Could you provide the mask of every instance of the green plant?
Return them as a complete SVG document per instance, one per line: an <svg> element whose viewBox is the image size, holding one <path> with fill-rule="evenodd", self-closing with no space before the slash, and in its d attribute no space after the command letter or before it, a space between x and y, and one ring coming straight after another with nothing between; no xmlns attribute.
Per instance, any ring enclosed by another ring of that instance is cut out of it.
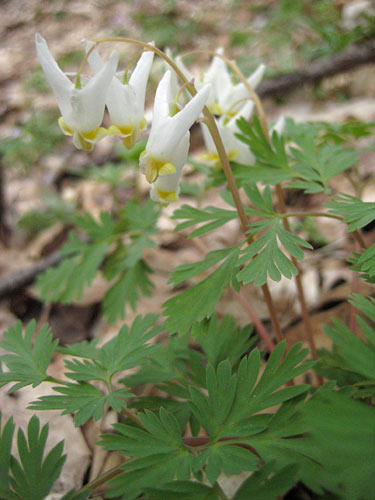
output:
<svg viewBox="0 0 375 500"><path fill-rule="evenodd" d="M326 123L297 125L289 120L284 131L269 131L260 101L234 63L230 65L255 102L257 114L249 124L238 110L237 137L248 146L254 158L253 165L230 164L214 118L204 104L210 92L209 86L197 91L171 59L151 45L127 39L102 39L137 44L165 58L194 98L181 110L179 89L172 104L168 98L172 92L171 75L164 76L158 89L151 138L143 151L128 153L140 157L141 167L161 203L130 201L95 219L91 214L74 212L68 222L74 226L61 251L64 260L38 277L37 287L45 303L78 301L99 271L111 284L103 299L103 315L109 322L124 318L128 305L135 310L141 294L157 293L152 282L152 266L146 262L145 251L152 253L161 206L179 195L179 174L187 155L188 129L201 113L212 136L222 168L195 165L207 176L199 197L214 186L224 186L221 195L226 207L181 205L173 214L177 231L191 231L188 238L199 238L238 219L243 233L232 246L207 251L200 261L177 266L169 278L177 293L163 304L163 319L157 315L137 316L131 326L122 326L114 338L99 346L97 339L60 347L46 324L38 332L33 321L24 330L20 322L6 331L0 345L6 352L0 359L7 369L0 372L0 386L12 384L10 391L51 382L53 394L40 397L28 407L35 410L61 410L63 414L73 414L75 425L84 425L89 419L100 420L109 407L117 414L118 423L100 438L99 445L110 451L120 451L124 463L63 498L67 500L86 499L104 484L106 498L146 498L226 499L221 474L248 474L231 497L235 499L277 500L299 481L317 495L347 500L370 500L375 498L372 474L375 466L374 438L375 331L372 323L358 316L357 321L363 335L359 339L343 322L335 320L324 330L334 343L332 352L317 353L300 278L300 263L313 247L290 228L289 219L333 218L345 225L360 249L350 257L354 268L370 283L375 279L374 245L367 248L360 230L375 220L375 204L333 189L331 179L353 169L359 159L353 143L360 136L368 136L373 124L336 127ZM28 427L28 439L19 431L18 449L22 466L10 453L14 425L9 419L0 435L0 457L6 468L0 472L0 496L5 499L44 499L63 464L62 445L58 445L43 459L46 431L33 416ZM299 342L287 348L267 282L296 279L309 353ZM245 305L251 321L243 328L229 315L218 320L215 310L226 289L243 304L242 290L249 282L261 288L273 324L272 334L264 327L249 303ZM77 148L88 149L99 128L89 132L83 129L85 113L76 114L73 105L71 115L65 111L63 130L74 136ZM291 211L284 201L284 189L324 196L327 201L317 212ZM85 107L85 87L80 87L80 68L75 88L59 72L61 103L70 94ZM354 294L349 302L370 320L375 316L375 300ZM54 353L66 354L64 379L54 378L46 372ZM95 167L89 174L116 187L120 178L112 164L100 173ZM32 488L28 477L50 471L45 481ZM314 370L320 376L311 384L297 382L298 378ZM149 383L158 389L157 395L145 396L139 389ZM217 54L211 69L226 67L227 59ZM122 139L133 132L116 123ZM160 332L168 332L168 342L157 342ZM45 41L38 36L39 51L46 49ZM116 69L113 55L109 85ZM230 118L223 113L221 119L224 128ZM230 81L231 93L240 89ZM161 189L162 182L171 187L168 192ZM50 55L40 55L44 65ZM129 82L120 83L129 93Z"/></svg>

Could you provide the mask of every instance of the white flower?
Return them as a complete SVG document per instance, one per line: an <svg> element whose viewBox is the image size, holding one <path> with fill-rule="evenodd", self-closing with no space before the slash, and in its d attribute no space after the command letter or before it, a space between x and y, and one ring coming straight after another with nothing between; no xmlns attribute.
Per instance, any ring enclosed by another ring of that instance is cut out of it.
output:
<svg viewBox="0 0 375 500"><path fill-rule="evenodd" d="M247 101L238 113L228 120L225 116L221 116L219 119L215 119L225 150L229 159L241 164L250 165L254 163L254 157L249 148L249 146L236 137L235 134L240 132L235 121L242 117L248 120L252 113L254 105L252 101ZM202 130L207 153L202 156L210 163L216 166L220 166L220 160L212 137L206 125L202 123Z"/></svg>
<svg viewBox="0 0 375 500"><path fill-rule="evenodd" d="M77 88L61 70L52 56L44 39L40 34L36 34L35 40L38 57L46 77L56 96L62 116L59 120L59 124L64 134L72 136L75 146L80 149L91 150L94 143L106 134L106 130L100 127L103 119L107 89L117 68L118 58L117 52L113 52L103 68L82 88Z"/></svg>
<svg viewBox="0 0 375 500"><path fill-rule="evenodd" d="M272 138L273 132L276 132L278 136L282 136L285 126L285 117L283 116L281 116L271 128L269 133L271 138Z"/></svg>
<svg viewBox="0 0 375 500"><path fill-rule="evenodd" d="M220 56L215 56L206 72L202 74L201 78L195 80L196 88L199 89L202 85L210 83L212 85L208 100L206 105L212 113L219 116L224 115L228 118L234 117L251 97L244 83L233 84L231 75L228 71L226 62ZM263 77L265 69L265 65L261 64L246 80L254 90L261 81ZM177 66L184 75L189 81L194 78L192 74L184 64L181 57L177 56L175 60ZM223 55L223 48L218 48L217 53Z"/></svg>
<svg viewBox="0 0 375 500"><path fill-rule="evenodd" d="M188 131L182 139L171 155L170 160L175 168L175 173L164 175L160 175L155 182L151 184L150 196L153 201L161 203L165 205L171 202L178 201L178 196L180 191L179 184L180 176L188 155L190 134Z"/></svg>
<svg viewBox="0 0 375 500"><path fill-rule="evenodd" d="M145 95L148 78L154 56L153 51L148 51L143 53L131 75L128 83L122 83L118 77L114 76L109 86L106 98L106 103L111 120L113 124L108 129L109 134L121 137L126 148L131 149L140 138L142 132L146 125L146 121L144 115ZM89 65L96 75L101 70L104 64L97 50L95 48L90 54L88 58ZM92 42L87 44L86 51L91 48Z"/></svg>
<svg viewBox="0 0 375 500"><path fill-rule="evenodd" d="M145 150L140 157L140 171L145 174L148 182L152 183L156 182L152 192L153 199L159 198L165 202L178 198L178 183L181 171L186 161L189 143L189 130L200 114L206 102L211 86L204 86L186 105L182 110L171 116L171 105L173 101L171 86L171 72L167 71L158 85L155 97L153 112L153 119L149 138ZM163 175L169 178L162 181Z"/></svg>

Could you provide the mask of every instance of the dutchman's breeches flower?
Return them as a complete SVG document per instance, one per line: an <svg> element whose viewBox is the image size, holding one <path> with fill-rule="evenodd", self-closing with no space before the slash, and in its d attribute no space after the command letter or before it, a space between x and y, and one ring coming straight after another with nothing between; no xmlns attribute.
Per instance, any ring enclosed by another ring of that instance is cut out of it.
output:
<svg viewBox="0 0 375 500"><path fill-rule="evenodd" d="M218 116L224 116L228 119L232 118L237 115L246 102L251 99L247 87L241 82L234 85L226 63L227 62L219 56L223 54L223 49L219 48L216 52L218 56L215 56L206 72L198 79L196 79L196 86L198 89L205 84L211 84L211 90L206 104L211 113ZM262 79L265 71L265 66L262 64L246 79L250 86L254 89L258 86ZM176 56L176 64L180 70L188 80L192 80L193 76L183 62L181 57Z"/></svg>
<svg viewBox="0 0 375 500"><path fill-rule="evenodd" d="M140 159L140 169L150 183L157 181L159 177L168 176L163 182L160 180L153 189L153 198L157 198L156 191L160 187L164 194L158 197L166 202L177 198L178 192L178 182L181 170L186 161L189 143L189 136L188 131L199 116L207 100L210 89L209 85L202 88L186 105L182 110L171 116L171 106L174 98L171 88L171 72L167 71L158 86L155 97L152 126L146 148Z"/></svg>
<svg viewBox="0 0 375 500"><path fill-rule="evenodd" d="M247 119L248 121L252 113L254 105L252 101L248 101L233 118L228 120L225 116L221 116L220 118L215 120L226 152L229 159L245 165L252 165L254 162L254 157L249 148L249 146L238 139L235 134L240 132L235 121L241 117ZM202 127L203 136L207 152L203 157L206 160L211 164L215 166L220 166L220 159L211 135L206 125L203 122Z"/></svg>
<svg viewBox="0 0 375 500"><path fill-rule="evenodd" d="M148 78L154 56L153 51L148 51L143 53L136 66L128 82L126 80L127 76L125 71L125 82L122 83L118 77L114 76L109 86L106 98L106 103L112 123L108 130L108 134L119 136L127 149L131 149L140 138L143 131L146 125L146 121L144 115L145 95ZM96 75L103 68L104 64L97 50L93 49L88 58L89 65ZM92 42L88 42L86 50L90 50Z"/></svg>
<svg viewBox="0 0 375 500"><path fill-rule="evenodd" d="M181 173L187 159L190 141L190 133L187 132L171 155L170 159L175 169L175 173L164 175L160 175L157 179L151 186L150 196L153 201L161 203L165 205L169 203L178 201L178 197L180 189L179 184Z"/></svg>
<svg viewBox="0 0 375 500"><path fill-rule="evenodd" d="M106 130L100 127L103 119L107 90L117 69L118 53L113 51L108 61L97 74L93 76L83 88L72 83L59 67L50 52L46 42L40 34L36 34L35 41L38 56L45 75L55 94L62 116L59 120L59 124L64 134L73 136L73 142L78 149L91 150L94 143L106 134Z"/></svg>

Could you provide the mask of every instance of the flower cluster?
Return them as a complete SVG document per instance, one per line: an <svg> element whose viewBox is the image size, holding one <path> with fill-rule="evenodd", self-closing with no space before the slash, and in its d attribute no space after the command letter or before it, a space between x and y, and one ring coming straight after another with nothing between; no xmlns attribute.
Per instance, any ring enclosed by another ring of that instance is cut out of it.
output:
<svg viewBox="0 0 375 500"><path fill-rule="evenodd" d="M207 102L207 107L216 118L216 123L229 159L247 165L253 165L254 158L248 146L239 140L235 134L239 132L235 122L242 117L248 120L253 112L254 103L250 100L248 90L243 82L233 84L226 62L222 57L223 49L219 48L208 69L200 78L195 81L197 88L204 84L211 83L211 90ZM203 157L209 163L216 166L220 166L220 160L212 138L205 124L202 122L202 131L207 152ZM262 63L247 79L247 82L253 90L258 86L262 79L266 68ZM176 64L187 79L191 80L193 76L184 64L179 55L176 59Z"/></svg>
<svg viewBox="0 0 375 500"><path fill-rule="evenodd" d="M229 159L248 165L253 163L253 156L247 145L236 138L236 120L241 117L249 119L253 110L253 104L244 83L233 84L225 62L220 56L221 48L209 68L195 84L198 91L182 108L177 102L180 94L175 77L167 70L157 88L154 101L152 125L146 147L140 158L140 170L151 184L151 199L164 204L178 200L180 175L187 158L190 140L189 129L201 114L205 104L216 117L216 123ZM78 149L91 150L96 142L106 135L119 136L126 148L131 149L141 137L146 125L144 113L146 87L155 52L149 50L143 52L129 79L127 69L117 74L118 54L115 50L104 63L93 42L86 44L87 60L94 75L82 86L80 71L74 84L59 67L50 52L45 40L37 33L36 38L37 54L46 77L56 96L61 114L59 124L64 134L72 136L74 144ZM213 164L219 164L219 158L212 138L206 125L202 123L203 135L208 153L204 156ZM261 80L265 67L261 65L247 80L254 89ZM189 82L195 80L178 56L175 63ZM112 123L108 128L101 127L106 107Z"/></svg>

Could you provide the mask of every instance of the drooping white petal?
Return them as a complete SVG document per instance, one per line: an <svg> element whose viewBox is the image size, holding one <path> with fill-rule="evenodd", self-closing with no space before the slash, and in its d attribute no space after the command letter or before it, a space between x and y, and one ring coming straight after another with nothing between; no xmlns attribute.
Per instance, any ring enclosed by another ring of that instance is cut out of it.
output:
<svg viewBox="0 0 375 500"><path fill-rule="evenodd" d="M104 62L101 57L97 49L95 47L90 53L88 57L88 62L91 69L94 73L98 73L102 68L104 66ZM86 54L95 44L95 42L88 41L86 44Z"/></svg>
<svg viewBox="0 0 375 500"><path fill-rule="evenodd" d="M143 118L143 108L137 113L136 96L135 90L128 84L122 84L115 74L109 85L106 97L106 102L112 123L119 127L124 127L129 125L135 122L137 118L140 122ZM96 48L89 54L88 61L90 66L94 73L98 73L104 66L104 63ZM86 49L87 52L92 46L92 42L88 42ZM135 116L134 114L141 114L140 118Z"/></svg>
<svg viewBox="0 0 375 500"><path fill-rule="evenodd" d="M190 138L190 134L188 131L183 137L179 144L176 147L171 157L171 161L176 169L176 173L157 177L159 178L151 185L150 197L154 201L166 204L170 202L177 201L180 189L179 188L179 182L183 167L186 162L188 153Z"/></svg>
<svg viewBox="0 0 375 500"><path fill-rule="evenodd" d="M233 117L228 121L227 126L232 129L237 131L238 133L238 128L236 124L236 121L240 118L244 118L245 120L249 120L253 112L254 108L254 102L252 101L247 101Z"/></svg>
<svg viewBox="0 0 375 500"><path fill-rule="evenodd" d="M285 118L284 116L281 116L273 126L270 130L270 134L271 138L274 131L280 136L284 134L283 133L285 126L286 123Z"/></svg>
<svg viewBox="0 0 375 500"><path fill-rule="evenodd" d="M227 66L225 62L221 57L215 56L212 61L210 66L203 76L203 83L209 83L213 86L207 103L209 106L220 102L220 96L225 96L231 91L232 85L231 77L228 71ZM217 51L218 54L223 54L223 49L219 48Z"/></svg>
<svg viewBox="0 0 375 500"><path fill-rule="evenodd" d="M153 114L154 112L150 134L146 147L140 158L140 169L150 183L154 183L159 177L174 175L178 173L178 167L172 162L179 161L179 153L176 160L176 151L180 151L180 146L182 141L186 141L185 137L189 129L200 114L206 101L210 89L207 85L199 91L183 109L173 116L170 116L170 105L172 100L171 89L171 73L167 71L159 84L156 93Z"/></svg>
<svg viewBox="0 0 375 500"><path fill-rule="evenodd" d="M155 116L155 107L159 109L156 102L161 94L164 104L166 100L165 95L170 92L164 86L163 94L156 92L154 111L152 126L146 150L150 150L154 156L160 159L168 159L176 144L179 144L185 134L190 128L199 116L206 102L210 90L210 86L206 85L187 103L185 107L174 116ZM169 77L166 81L166 86L171 83Z"/></svg>
<svg viewBox="0 0 375 500"><path fill-rule="evenodd" d="M148 51L143 53L136 66L130 78L129 83L136 91L136 105L143 118L145 97L146 88L150 70L153 62L154 56L154 52ZM152 42L149 44L154 45L154 43Z"/></svg>
<svg viewBox="0 0 375 500"><path fill-rule="evenodd" d="M247 80L251 87L254 89L258 86L262 79L263 78L266 67L264 64L260 64L256 70L247 78Z"/></svg>
<svg viewBox="0 0 375 500"><path fill-rule="evenodd" d="M223 116L215 120L220 135L226 152L229 159L239 163L249 165L254 163L254 157L247 145L238 139L235 134L240 132L237 126L236 122L241 116L247 120L250 118L254 106L253 102L248 101L234 117L229 121ZM206 125L202 124L203 137L208 154L204 155L204 158L208 160L210 164L219 165L220 161L215 144L209 131Z"/></svg>
<svg viewBox="0 0 375 500"><path fill-rule="evenodd" d="M108 60L100 70L100 71L91 78L84 88L80 89L73 89L71 99L71 112L67 116L63 116L66 124L73 129L82 132L86 132L91 131L99 127L103 119L105 103L108 88L111 82L117 68L118 58L118 53L114 50Z"/></svg>
<svg viewBox="0 0 375 500"><path fill-rule="evenodd" d="M171 85L171 71L168 70L164 75L160 81L157 88L155 95L153 111L153 125L160 120L162 120L169 115L171 102L172 104L173 97Z"/></svg>
<svg viewBox="0 0 375 500"><path fill-rule="evenodd" d="M224 113L230 114L237 113L243 104L251 98L248 90L242 81L232 87L231 91L227 95L221 94L221 100L219 101ZM263 76L266 67L262 64L247 79L248 83L250 84L251 88L255 89L260 82Z"/></svg>
<svg viewBox="0 0 375 500"><path fill-rule="evenodd" d="M39 60L45 75L52 88L57 100L60 111L63 116L69 112L71 108L70 101L71 91L74 86L73 84L57 64L49 50L45 40L38 32L35 36L36 49Z"/></svg>
<svg viewBox="0 0 375 500"><path fill-rule="evenodd" d="M179 130L189 130L201 113L206 102L212 86L208 84L203 86L191 100L186 104L184 108L177 113L173 118L176 125L176 131L175 133L178 137L180 134Z"/></svg>

